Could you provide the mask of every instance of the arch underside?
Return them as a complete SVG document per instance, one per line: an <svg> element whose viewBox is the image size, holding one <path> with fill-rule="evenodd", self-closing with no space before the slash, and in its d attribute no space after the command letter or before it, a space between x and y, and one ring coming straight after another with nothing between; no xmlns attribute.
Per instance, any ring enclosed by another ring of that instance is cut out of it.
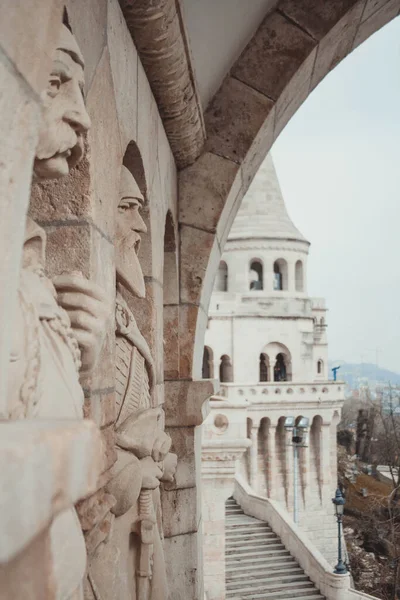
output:
<svg viewBox="0 0 400 600"><path fill-rule="evenodd" d="M214 279L228 233L242 199L259 167L275 141L292 116L329 71L372 34L400 13L400 0L325 0L321 2L313 0L282 0L276 9L268 14L243 52L235 63L205 112L207 139L203 152L194 164L180 172L180 209L181 253L195 249L196 259L182 265L180 287L181 302L188 305L196 324L195 338L185 346L185 365L192 370L185 375L200 379L204 338L208 307Z"/></svg>

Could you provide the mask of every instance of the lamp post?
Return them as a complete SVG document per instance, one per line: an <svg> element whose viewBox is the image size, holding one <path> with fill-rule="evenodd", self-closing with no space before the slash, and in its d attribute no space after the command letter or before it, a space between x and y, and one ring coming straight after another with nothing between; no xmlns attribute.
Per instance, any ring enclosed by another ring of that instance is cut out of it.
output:
<svg viewBox="0 0 400 600"><path fill-rule="evenodd" d="M338 525L338 562L334 570L334 573L339 574L347 574L347 568L342 559L342 519L344 510L345 500L342 494L340 489L338 488L332 501L335 507L335 511Z"/></svg>
<svg viewBox="0 0 400 600"><path fill-rule="evenodd" d="M309 419L306 417L301 417L296 419L293 417L286 417L284 424L284 426L287 431L291 431L292 435L291 440L291 444L293 448L293 518L295 523L298 523L298 451L299 447L307 447L307 430L309 426Z"/></svg>

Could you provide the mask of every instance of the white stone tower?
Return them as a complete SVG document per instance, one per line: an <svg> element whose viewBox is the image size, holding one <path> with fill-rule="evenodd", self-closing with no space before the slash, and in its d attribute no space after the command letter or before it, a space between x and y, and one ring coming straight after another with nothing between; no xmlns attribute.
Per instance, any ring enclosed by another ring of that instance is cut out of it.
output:
<svg viewBox="0 0 400 600"><path fill-rule="evenodd" d="M329 561L334 561L337 552L336 527L331 499L337 484L336 449L336 429L343 401L344 385L339 382L328 381L328 365L325 300L321 298L310 298L307 293L307 262L310 245L289 218L271 157L267 156L244 200L231 229L216 279L210 305L203 363L203 378L220 379L220 393L211 400L211 412L203 429L203 466L205 515L210 508L207 504L207 497L213 504L212 514L223 496L228 497L234 486L232 472L246 481L256 493L276 502L292 517L295 506L298 525ZM305 445L294 451L292 443L293 432L285 428L286 417L293 417L295 423L305 416L309 423ZM222 464L225 456L230 458L230 476ZM232 467L232 461L239 448L244 454Z"/></svg>

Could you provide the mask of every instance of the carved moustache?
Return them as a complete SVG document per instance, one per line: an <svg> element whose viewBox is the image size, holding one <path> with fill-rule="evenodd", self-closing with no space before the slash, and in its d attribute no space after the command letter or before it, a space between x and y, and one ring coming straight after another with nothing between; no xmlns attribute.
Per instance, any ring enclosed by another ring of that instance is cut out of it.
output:
<svg viewBox="0 0 400 600"><path fill-rule="evenodd" d="M70 167L71 168L77 164L83 155L83 140L81 135L76 133L71 126L63 121L60 121L51 127L48 132L45 143L40 143L35 157L39 160L47 160L63 154L67 160Z"/></svg>

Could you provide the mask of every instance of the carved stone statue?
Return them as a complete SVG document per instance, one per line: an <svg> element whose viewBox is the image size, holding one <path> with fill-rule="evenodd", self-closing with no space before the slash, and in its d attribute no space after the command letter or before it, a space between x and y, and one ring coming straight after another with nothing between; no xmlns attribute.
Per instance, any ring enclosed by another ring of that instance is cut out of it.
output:
<svg viewBox="0 0 400 600"><path fill-rule="evenodd" d="M14 331L14 338L10 361L10 377L8 393L9 418L14 419L30 418L51 419L82 419L83 393L79 383L79 373L89 372L95 364L102 341L108 311L101 289L78 273L63 275L52 281L45 275L46 257L45 253L46 233L29 217L27 222ZM91 123L85 107L83 94L84 82L84 61L75 39L67 27L62 25L47 88L42 95L44 111L34 167L34 179L54 179L65 176L82 159L84 148L83 137ZM75 512L72 508L56 516L51 527L52 561L52 576L56 589L56 599L63 600L82 598L82 581L86 566L86 552L80 525Z"/></svg>
<svg viewBox="0 0 400 600"><path fill-rule="evenodd" d="M98 552L98 559L90 570L92 585L97 600L106 600L110 598L123 598L135 600L166 600L168 595L162 541L162 527L159 491L160 481L173 481L178 458L169 452L171 441L163 430L164 415L161 408L154 406L153 396L154 378L153 360L147 343L139 330L132 312L121 294L122 287L132 295L144 298L145 288L143 275L137 255L141 242L140 234L147 231L140 213L144 199L128 168L122 167L120 192L116 223L116 255L117 277L116 318L116 448L118 458L112 469L112 478L106 490L116 498L116 504L111 511L116 515L110 540ZM112 570L119 572L124 571L125 575L116 579L109 576ZM110 569L110 560L114 560L114 569ZM124 565L124 569L118 569L118 564Z"/></svg>

